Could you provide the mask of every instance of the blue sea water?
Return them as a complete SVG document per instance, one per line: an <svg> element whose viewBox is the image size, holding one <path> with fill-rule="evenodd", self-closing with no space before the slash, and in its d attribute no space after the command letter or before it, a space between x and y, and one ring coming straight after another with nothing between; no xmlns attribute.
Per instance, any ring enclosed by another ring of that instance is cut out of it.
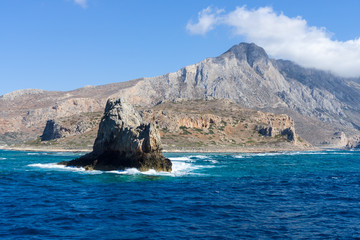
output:
<svg viewBox="0 0 360 240"><path fill-rule="evenodd" d="M57 166L55 163L66 160L70 160L81 155L74 153L51 153L6 151L0 150L0 239L349 239L360 238L360 152L349 151L293 152L254 154L179 154L164 154L173 161L173 173L157 173L153 171L141 173L134 169L123 171L102 172Z"/></svg>

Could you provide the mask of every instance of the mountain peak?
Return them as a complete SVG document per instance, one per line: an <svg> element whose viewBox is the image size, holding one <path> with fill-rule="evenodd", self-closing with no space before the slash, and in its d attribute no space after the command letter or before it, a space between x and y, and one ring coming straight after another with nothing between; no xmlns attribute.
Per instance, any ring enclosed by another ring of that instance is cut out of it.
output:
<svg viewBox="0 0 360 240"><path fill-rule="evenodd" d="M243 42L230 48L227 52L226 52L221 56L228 55L234 55L237 59L241 60L245 60L250 64L248 65L253 66L256 61L262 60L267 62L269 58L267 54L264 49L260 47L253 43L245 43Z"/></svg>

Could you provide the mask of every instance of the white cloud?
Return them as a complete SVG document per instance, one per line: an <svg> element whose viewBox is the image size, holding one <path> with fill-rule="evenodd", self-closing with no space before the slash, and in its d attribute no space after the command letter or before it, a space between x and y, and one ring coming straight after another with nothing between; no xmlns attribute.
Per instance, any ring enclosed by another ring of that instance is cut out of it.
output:
<svg viewBox="0 0 360 240"><path fill-rule="evenodd" d="M198 23L194 24L191 22L188 23L186 27L188 31L192 34L199 34L203 35L214 28L214 25L216 25L218 21L218 17L221 12L223 12L223 10L219 10L213 11L214 10L210 7L209 7L205 9L198 13L198 19L199 19Z"/></svg>
<svg viewBox="0 0 360 240"><path fill-rule="evenodd" d="M75 3L79 5L83 8L87 8L87 0L74 0Z"/></svg>
<svg viewBox="0 0 360 240"><path fill-rule="evenodd" d="M203 35L210 31L219 25L225 25L233 28L234 34L245 37L246 41L253 42L263 47L271 55L276 58L289 59L303 66L316 68L331 71L339 75L349 77L356 77L360 76L360 38L346 41L337 41L332 39L332 35L324 28L309 26L303 18L299 17L291 18L284 15L275 13L271 7L265 7L249 10L244 7L238 7L234 11L227 13L220 10L213 10L209 8L202 10L199 14L198 22L194 24L190 22L186 25L188 30L191 34L199 34Z"/></svg>

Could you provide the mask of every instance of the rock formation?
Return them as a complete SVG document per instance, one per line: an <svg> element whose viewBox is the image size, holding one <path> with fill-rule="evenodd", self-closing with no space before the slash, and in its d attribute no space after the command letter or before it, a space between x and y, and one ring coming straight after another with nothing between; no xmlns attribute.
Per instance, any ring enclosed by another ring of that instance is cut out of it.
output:
<svg viewBox="0 0 360 240"><path fill-rule="evenodd" d="M348 140L346 147L348 149L360 149L360 136L354 136Z"/></svg>
<svg viewBox="0 0 360 240"><path fill-rule="evenodd" d="M342 131L349 137L360 134L360 84L358 79L346 79L320 70L304 68L290 61L270 59L264 50L255 44L241 43L234 46L220 56L206 59L198 63L183 68L175 72L152 78L146 78L100 86L91 86L67 92L52 92L37 90L22 90L0 96L0 145L3 136L8 133L17 133L27 139L40 135L42 130L38 126L44 126L47 120L70 116L82 112L98 112L110 96L121 96L128 99L130 103L144 107L152 107L161 102L177 100L216 99L229 99L245 108L289 115L296 123L296 129L298 134L313 145L319 145L331 137L336 132Z"/></svg>
<svg viewBox="0 0 360 240"><path fill-rule="evenodd" d="M100 112L95 113L85 113L81 114L73 115L69 117L65 117L56 119L51 119L47 121L42 135L40 137L41 141L46 141L53 140L66 137L80 135L89 131L93 130L98 129L99 124L100 120Z"/></svg>
<svg viewBox="0 0 360 240"><path fill-rule="evenodd" d="M53 120L48 120L44 129L43 133L40 138L41 138L41 141L46 141L55 139L59 138L64 137L64 136L63 132L67 132L67 129L63 128Z"/></svg>
<svg viewBox="0 0 360 240"><path fill-rule="evenodd" d="M258 133L264 136L273 137L275 137L279 135L284 136L286 136L289 141L296 141L295 135L296 136L294 127L291 127L283 129L278 129L271 126L256 126L256 131L257 129Z"/></svg>
<svg viewBox="0 0 360 240"><path fill-rule="evenodd" d="M152 123L144 123L138 112L129 104L120 99L116 99L110 98L107 103L104 114L100 123L97 137L94 144L92 152L72 161L59 163L68 166L84 167L89 170L93 169L102 170L122 170L128 168L136 168L143 172L152 169L158 171L166 171L171 172L172 168L172 164L170 160L164 157L161 151L161 145L160 136L157 130Z"/></svg>
<svg viewBox="0 0 360 240"><path fill-rule="evenodd" d="M210 101L199 100L178 102L164 102L150 109L145 109L141 112L143 119L151 120L156 123L160 131L165 150L172 151L236 151L253 150L257 148L277 150L283 149L294 150L307 149L311 146L306 141L296 134L295 128L295 124L292 118L284 114L279 114L267 113L243 108L237 104L227 99ZM265 129L271 130L266 134ZM263 128L265 132L261 132Z"/></svg>

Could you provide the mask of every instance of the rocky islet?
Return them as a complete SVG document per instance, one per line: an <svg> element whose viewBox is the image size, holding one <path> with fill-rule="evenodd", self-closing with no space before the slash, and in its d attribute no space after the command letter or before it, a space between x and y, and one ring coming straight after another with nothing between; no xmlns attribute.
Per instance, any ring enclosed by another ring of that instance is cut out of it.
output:
<svg viewBox="0 0 360 240"><path fill-rule="evenodd" d="M104 114L101 120L97 137L94 144L92 152L85 155L72 161L58 163L66 166L83 167L88 170L123 170L129 168L135 168L141 171L146 171L152 169L159 171L171 172L172 168L172 164L170 160L164 157L162 153L160 134L152 123L145 123L137 111L132 106L121 99L110 98L107 102Z"/></svg>

